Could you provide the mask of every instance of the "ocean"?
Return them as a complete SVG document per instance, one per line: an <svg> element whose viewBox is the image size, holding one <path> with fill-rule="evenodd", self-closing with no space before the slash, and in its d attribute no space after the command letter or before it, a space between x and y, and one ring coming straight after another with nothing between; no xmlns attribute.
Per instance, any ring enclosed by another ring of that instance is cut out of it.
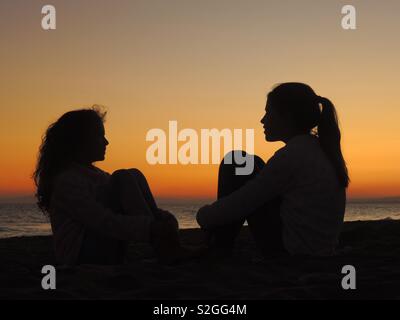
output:
<svg viewBox="0 0 400 320"><path fill-rule="evenodd" d="M51 229L47 220L44 216L33 203L0 203L0 238L4 238L24 236L28 236L47 235L51 233ZM346 208L345 221L370 220L393 219L397 220L400 219L400 198L386 199L357 199L349 200ZM181 228L185 229L198 227L195 217L197 210L203 205L211 201L202 200L158 200L159 206L175 214L179 222Z"/></svg>

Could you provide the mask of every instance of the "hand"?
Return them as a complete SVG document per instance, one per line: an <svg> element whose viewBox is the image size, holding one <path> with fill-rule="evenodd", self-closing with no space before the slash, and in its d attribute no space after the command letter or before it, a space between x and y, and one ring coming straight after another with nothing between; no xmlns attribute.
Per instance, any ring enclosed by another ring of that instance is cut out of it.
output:
<svg viewBox="0 0 400 320"><path fill-rule="evenodd" d="M158 208L157 209L156 216L156 220L160 220L168 224L168 223L175 227L177 229L179 229L179 225L177 220L174 215L170 212L166 210Z"/></svg>
<svg viewBox="0 0 400 320"><path fill-rule="evenodd" d="M161 218L156 218L152 221L150 231L150 242L155 250L160 254L163 252L169 252L170 250L174 250L180 246L179 236L178 229L178 224L175 218L171 215L165 215Z"/></svg>

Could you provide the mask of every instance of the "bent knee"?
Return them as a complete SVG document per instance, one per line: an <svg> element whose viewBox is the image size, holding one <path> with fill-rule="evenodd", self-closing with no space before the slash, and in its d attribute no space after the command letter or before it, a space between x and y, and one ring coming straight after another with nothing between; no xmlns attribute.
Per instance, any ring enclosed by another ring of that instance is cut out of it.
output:
<svg viewBox="0 0 400 320"><path fill-rule="evenodd" d="M113 172L112 176L119 178L121 177L134 176L143 176L142 172L139 169L133 168L129 169L120 169Z"/></svg>
<svg viewBox="0 0 400 320"><path fill-rule="evenodd" d="M144 175L139 169L135 168L129 168L131 169L126 169L127 174L134 176L136 178L143 178L144 176Z"/></svg>
<svg viewBox="0 0 400 320"><path fill-rule="evenodd" d="M115 171L114 171L111 176L114 179L121 179L125 177L126 177L127 173L125 169L120 169Z"/></svg>
<svg viewBox="0 0 400 320"><path fill-rule="evenodd" d="M239 150L234 150L229 152L224 156L224 157L220 164L220 166L233 165L233 166L244 165L242 164L238 164L237 161L239 159L244 159L247 157L247 153L245 151Z"/></svg>
<svg viewBox="0 0 400 320"><path fill-rule="evenodd" d="M137 169L120 169L113 172L113 173L111 177L112 180L123 183L125 182L127 183L133 180L138 180L144 175Z"/></svg>
<svg viewBox="0 0 400 320"><path fill-rule="evenodd" d="M126 169L119 169L117 170L112 173L112 176L120 176L126 174Z"/></svg>
<svg viewBox="0 0 400 320"><path fill-rule="evenodd" d="M252 157L254 161L255 167L258 168L262 167L266 164L265 163L262 158L256 155L252 155L247 153L246 151L240 150L235 150L227 153L224 157L220 164L220 166L227 165L232 165L236 167L238 166L240 167L245 166L246 162L248 161L249 157Z"/></svg>

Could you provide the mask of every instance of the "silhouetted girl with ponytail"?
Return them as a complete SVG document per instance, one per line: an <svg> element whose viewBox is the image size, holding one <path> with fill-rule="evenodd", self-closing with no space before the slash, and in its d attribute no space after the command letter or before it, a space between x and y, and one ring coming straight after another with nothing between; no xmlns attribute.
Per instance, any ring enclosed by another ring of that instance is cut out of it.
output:
<svg viewBox="0 0 400 320"><path fill-rule="evenodd" d="M310 86L300 83L284 83L274 88L268 95L265 115L261 121L267 141L283 141L286 145L276 152L272 158L265 164L259 157L255 156L255 171L249 176L235 175L236 164L221 163L219 173L218 200L212 204L200 209L197 216L198 223L210 236L210 244L212 251L221 254L230 254L233 247L234 240L246 220L260 250L267 256L286 254L299 255L333 255L344 217L346 198L346 189L349 184L349 176L341 150L341 137L335 107L329 99L317 95Z"/></svg>

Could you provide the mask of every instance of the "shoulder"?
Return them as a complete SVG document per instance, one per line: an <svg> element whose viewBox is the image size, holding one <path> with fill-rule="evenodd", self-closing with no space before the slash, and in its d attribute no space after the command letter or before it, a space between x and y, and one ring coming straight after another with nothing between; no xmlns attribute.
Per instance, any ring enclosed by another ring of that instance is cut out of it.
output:
<svg viewBox="0 0 400 320"><path fill-rule="evenodd" d="M266 164L270 166L287 167L285 168L295 167L301 164L303 159L308 157L312 154L316 152L313 151L320 148L319 145L318 138L314 136L308 135L303 135L295 137L291 140L283 147L276 151Z"/></svg>
<svg viewBox="0 0 400 320"><path fill-rule="evenodd" d="M59 173L55 178L55 182L70 182L72 181L78 184L81 183L98 183L106 181L110 176L110 174L104 171L97 167L93 167L89 168L81 166L75 165L71 165L71 166Z"/></svg>
<svg viewBox="0 0 400 320"><path fill-rule="evenodd" d="M277 150L273 155L267 162L266 165L269 165L277 163L287 163L289 160L290 162L291 155L293 152L294 151L290 148L288 148L288 145L285 145L285 146Z"/></svg>
<svg viewBox="0 0 400 320"><path fill-rule="evenodd" d="M57 188L62 188L66 186L71 186L75 187L82 186L86 185L88 182L87 177L73 167L70 167L66 169L57 174L54 179L54 187Z"/></svg>
<svg viewBox="0 0 400 320"><path fill-rule="evenodd" d="M280 150L282 154L279 156L286 157L297 162L311 158L319 158L319 154L322 152L319 142L318 137L311 135L302 135L294 138L287 143L285 147Z"/></svg>
<svg viewBox="0 0 400 320"><path fill-rule="evenodd" d="M270 180L271 175L277 176L281 176L284 174L289 174L292 170L293 165L296 163L291 154L290 149L289 151L286 145L275 152L271 158L267 161L261 172L260 177L268 176Z"/></svg>
<svg viewBox="0 0 400 320"><path fill-rule="evenodd" d="M307 150L319 147L319 142L318 138L314 135L308 134L305 134L294 137L286 144L286 149L290 152L299 152L303 153L304 150Z"/></svg>
<svg viewBox="0 0 400 320"><path fill-rule="evenodd" d="M109 177L110 175L109 173L99 168L100 167L93 166L92 168L96 175L105 176L105 177Z"/></svg>

